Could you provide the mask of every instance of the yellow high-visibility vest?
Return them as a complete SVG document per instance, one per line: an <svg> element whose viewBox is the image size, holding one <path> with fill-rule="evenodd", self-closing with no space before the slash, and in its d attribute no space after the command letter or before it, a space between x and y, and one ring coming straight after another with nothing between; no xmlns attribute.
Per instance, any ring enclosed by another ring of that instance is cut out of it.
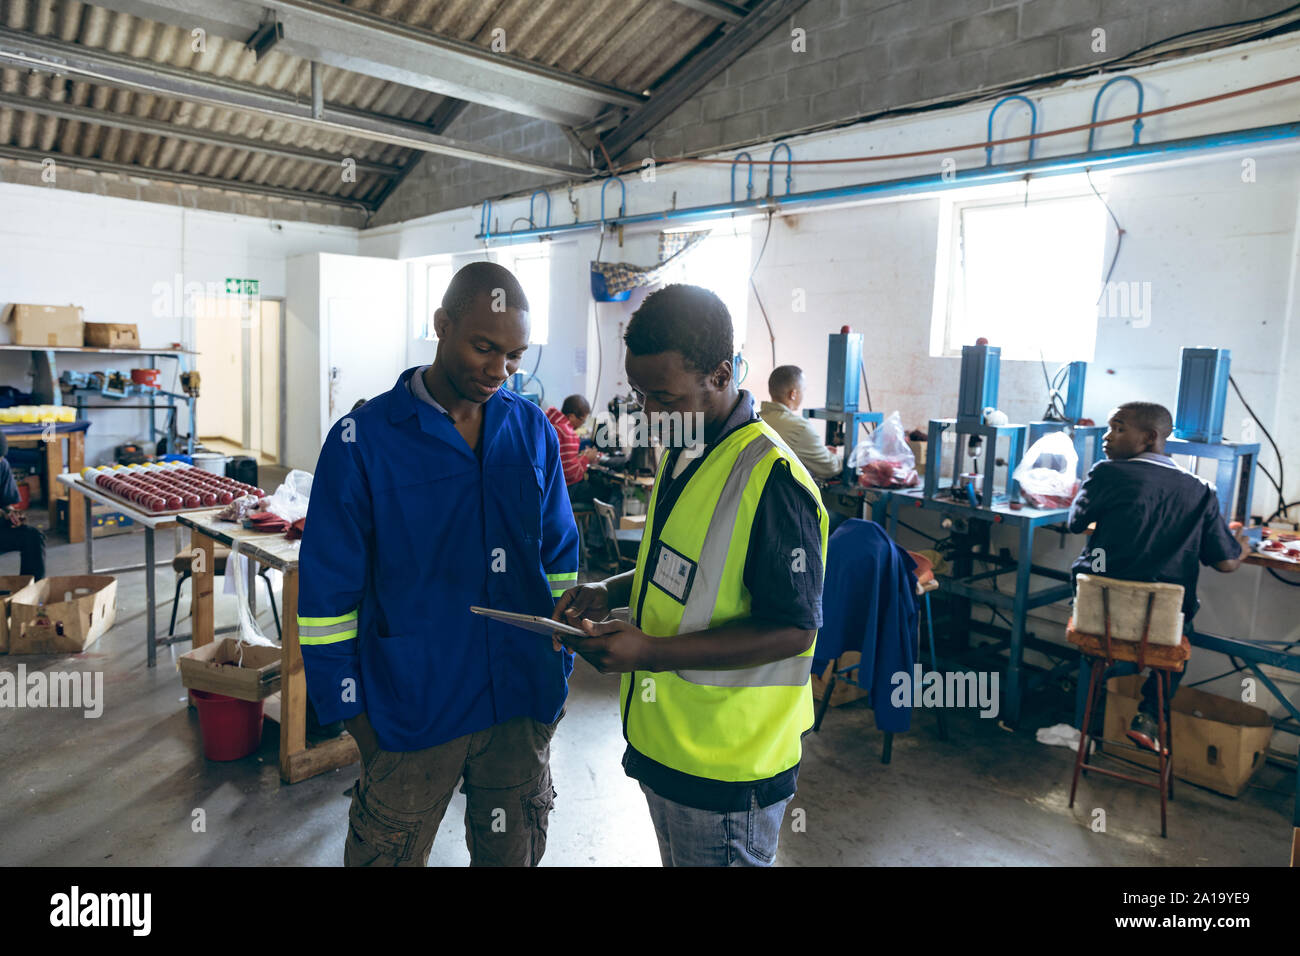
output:
<svg viewBox="0 0 1300 956"><path fill-rule="evenodd" d="M758 420L736 429L711 450L682 490L655 540L657 495L669 455L662 457L636 565L630 602L633 623L649 635L668 638L726 624L750 616L751 598L743 580L752 527L764 487L777 461L784 461L818 507L821 555L789 555L793 570L811 572L811 557L824 564L829 520L813 478L771 427ZM638 752L676 771L709 779L733 782L764 780L796 766L801 757L801 736L812 726L814 710L810 680L814 645L798 656L749 668L624 673L621 688L624 736Z"/></svg>

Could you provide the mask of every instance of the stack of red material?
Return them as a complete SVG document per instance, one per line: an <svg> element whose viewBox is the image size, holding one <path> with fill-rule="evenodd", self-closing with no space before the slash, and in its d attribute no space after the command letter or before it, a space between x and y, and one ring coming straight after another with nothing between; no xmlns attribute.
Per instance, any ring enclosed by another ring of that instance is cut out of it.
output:
<svg viewBox="0 0 1300 956"><path fill-rule="evenodd" d="M906 462L876 459L866 463L860 468L859 484L864 487L887 488L913 487L919 483L919 477L913 466Z"/></svg>
<svg viewBox="0 0 1300 956"><path fill-rule="evenodd" d="M229 504L236 496L248 494L262 497L266 494L261 489L194 467L152 467L136 470L120 470L94 475L95 484L102 490L152 513L163 513Z"/></svg>
<svg viewBox="0 0 1300 956"><path fill-rule="evenodd" d="M269 511L257 511L249 514L245 520L245 526L260 533L282 533L289 530L291 524L287 520Z"/></svg>

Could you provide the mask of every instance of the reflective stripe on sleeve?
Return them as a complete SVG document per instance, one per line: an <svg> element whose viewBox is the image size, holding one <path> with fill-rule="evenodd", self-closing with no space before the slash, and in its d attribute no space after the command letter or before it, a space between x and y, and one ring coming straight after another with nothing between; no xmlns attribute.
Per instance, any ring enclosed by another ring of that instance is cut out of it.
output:
<svg viewBox="0 0 1300 956"><path fill-rule="evenodd" d="M546 575L549 584L552 597L557 599L569 588L577 584L578 573L574 572L563 572L551 573Z"/></svg>
<svg viewBox="0 0 1300 956"><path fill-rule="evenodd" d="M354 610L347 614L334 617L298 617L299 633L299 643L306 645L324 645L336 643L355 638L358 630L358 612Z"/></svg>

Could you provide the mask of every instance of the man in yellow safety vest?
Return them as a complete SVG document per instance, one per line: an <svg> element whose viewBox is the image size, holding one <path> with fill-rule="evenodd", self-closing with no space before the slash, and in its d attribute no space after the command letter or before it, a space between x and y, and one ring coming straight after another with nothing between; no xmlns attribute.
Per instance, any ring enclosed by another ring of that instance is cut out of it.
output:
<svg viewBox="0 0 1300 956"><path fill-rule="evenodd" d="M829 521L814 482L795 454L755 415L753 399L733 378L732 318L718 296L697 286L673 285L649 295L625 331L627 377L650 424L634 435L658 434L664 446L635 570L566 591L556 606L554 619L582 625L588 637L557 637L604 673L620 672L625 772L639 782L647 798L664 865L770 865L774 860L786 808L796 791L802 735L812 726L811 662L821 615L822 567ZM629 621L610 619L611 610L627 605ZM676 439L692 433L703 438L688 447Z"/></svg>

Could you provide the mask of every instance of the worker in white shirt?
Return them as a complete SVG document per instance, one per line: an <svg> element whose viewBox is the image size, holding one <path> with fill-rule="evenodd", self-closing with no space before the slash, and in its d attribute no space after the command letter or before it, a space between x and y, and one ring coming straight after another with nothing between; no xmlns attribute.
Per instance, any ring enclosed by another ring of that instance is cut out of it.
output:
<svg viewBox="0 0 1300 956"><path fill-rule="evenodd" d="M759 417L775 430L813 476L823 480L835 478L842 469L841 456L832 452L824 445L824 430L799 413L803 401L804 381L802 370L795 365L784 365L774 369L767 380L771 400L762 402Z"/></svg>

